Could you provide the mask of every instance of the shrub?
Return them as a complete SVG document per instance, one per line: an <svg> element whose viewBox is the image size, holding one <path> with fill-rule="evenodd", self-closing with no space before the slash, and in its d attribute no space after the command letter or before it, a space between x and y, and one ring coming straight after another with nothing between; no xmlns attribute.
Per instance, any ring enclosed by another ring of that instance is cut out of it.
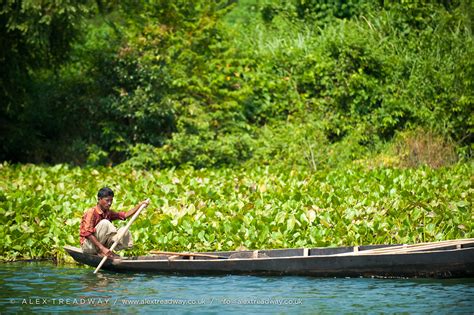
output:
<svg viewBox="0 0 474 315"><path fill-rule="evenodd" d="M401 167L407 167L414 168L426 165L433 168L437 168L451 165L458 160L455 150L456 148L453 142L431 131L417 128L419 129L399 133L395 141L394 146L395 153L398 157L398 160Z"/></svg>

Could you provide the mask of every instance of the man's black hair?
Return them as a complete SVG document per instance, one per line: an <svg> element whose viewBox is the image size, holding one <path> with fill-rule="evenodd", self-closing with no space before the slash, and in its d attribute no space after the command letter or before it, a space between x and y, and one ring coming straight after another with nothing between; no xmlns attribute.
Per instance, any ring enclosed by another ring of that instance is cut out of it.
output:
<svg viewBox="0 0 474 315"><path fill-rule="evenodd" d="M107 197L114 197L114 194L112 190L108 187L104 187L99 190L97 195L99 199Z"/></svg>

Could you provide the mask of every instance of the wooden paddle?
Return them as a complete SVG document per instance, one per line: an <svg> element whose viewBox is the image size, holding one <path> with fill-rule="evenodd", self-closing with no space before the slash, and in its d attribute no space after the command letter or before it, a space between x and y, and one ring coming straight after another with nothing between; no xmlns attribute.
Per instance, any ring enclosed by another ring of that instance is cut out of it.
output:
<svg viewBox="0 0 474 315"><path fill-rule="evenodd" d="M138 216L143 209L147 206L151 199L147 199L148 203L141 206L140 207L127 224L125 228L126 229L121 230L121 231L120 235L119 233L116 240L110 248L111 249L108 250L113 251L126 232L127 232L132 224ZM100 263L95 270L94 273L95 274L98 272L107 259L109 257L105 256L104 256Z"/></svg>

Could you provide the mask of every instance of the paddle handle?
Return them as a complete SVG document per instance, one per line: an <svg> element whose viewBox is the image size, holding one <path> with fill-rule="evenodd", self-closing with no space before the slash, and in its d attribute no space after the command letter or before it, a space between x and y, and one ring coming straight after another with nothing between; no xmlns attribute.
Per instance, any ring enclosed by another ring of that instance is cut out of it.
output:
<svg viewBox="0 0 474 315"><path fill-rule="evenodd" d="M125 227L118 236L116 240L110 248L111 249L108 250L113 251L120 241L125 233L127 232L132 224L138 216L140 213L148 204L143 204L132 217ZM94 273L95 274L98 272L107 259L109 257L105 256L104 256L99 264L95 270ZM150 202L150 199L147 199L148 203Z"/></svg>

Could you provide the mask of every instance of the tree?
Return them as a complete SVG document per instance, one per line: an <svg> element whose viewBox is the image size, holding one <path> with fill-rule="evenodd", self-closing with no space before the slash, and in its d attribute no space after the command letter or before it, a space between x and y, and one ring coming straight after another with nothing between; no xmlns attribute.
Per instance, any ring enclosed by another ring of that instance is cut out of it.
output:
<svg viewBox="0 0 474 315"><path fill-rule="evenodd" d="M25 153L21 148L24 143L24 137L31 136L31 132L35 133L34 126L24 123L24 115L31 100L28 95L28 89L30 88L32 75L40 70L49 68L53 69L66 60L72 44L80 35L81 21L92 12L93 4L90 0L47 0L43 1L25 0L4 0L0 8L0 66L1 70L0 75L0 144L0 160L10 159L19 160L21 155Z"/></svg>

